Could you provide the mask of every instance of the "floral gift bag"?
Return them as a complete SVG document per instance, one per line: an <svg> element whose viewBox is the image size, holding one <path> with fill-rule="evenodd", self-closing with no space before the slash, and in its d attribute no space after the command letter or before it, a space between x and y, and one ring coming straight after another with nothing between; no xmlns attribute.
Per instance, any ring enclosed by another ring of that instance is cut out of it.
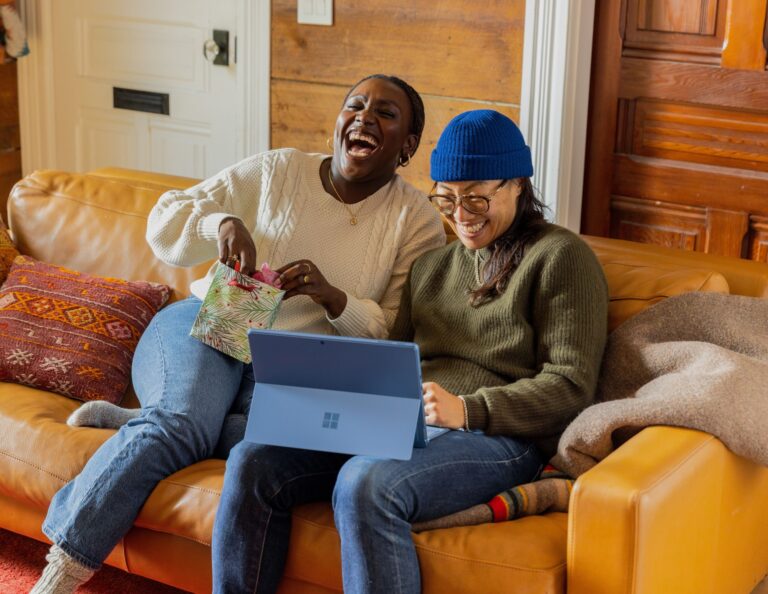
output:
<svg viewBox="0 0 768 594"><path fill-rule="evenodd" d="M218 263L213 280L202 304L190 334L204 343L224 353L245 363L251 363L251 356L247 338L248 328L263 329L270 328L274 322L285 292L270 284L245 275L223 264ZM268 267L264 266L265 276L269 273ZM258 271L255 276L263 278Z"/></svg>

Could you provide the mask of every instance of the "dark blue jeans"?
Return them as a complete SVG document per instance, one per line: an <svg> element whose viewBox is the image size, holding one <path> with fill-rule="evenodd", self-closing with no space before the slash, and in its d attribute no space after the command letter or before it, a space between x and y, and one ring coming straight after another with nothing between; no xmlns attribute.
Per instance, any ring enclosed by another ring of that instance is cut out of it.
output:
<svg viewBox="0 0 768 594"><path fill-rule="evenodd" d="M436 518L483 502L511 486L529 481L537 474L543 461L535 447L524 441L475 433L453 431L438 438L425 449L416 449L410 461L389 460L360 456L355 457L242 442L233 449L227 462L223 493L214 526L212 549L214 593L264 593L276 591L283 572L289 544L292 507L302 503L332 499L336 525L340 535L344 590L346 594L367 593L416 593L421 591L419 565L410 529L412 522Z"/></svg>

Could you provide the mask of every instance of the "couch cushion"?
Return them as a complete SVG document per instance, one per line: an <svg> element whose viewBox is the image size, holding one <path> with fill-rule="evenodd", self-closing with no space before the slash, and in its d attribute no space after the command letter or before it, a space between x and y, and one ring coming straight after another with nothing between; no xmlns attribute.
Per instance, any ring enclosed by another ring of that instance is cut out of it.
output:
<svg viewBox="0 0 768 594"><path fill-rule="evenodd" d="M766 263L737 258L671 248L655 245L608 238L582 235L583 238L596 254L601 263L616 262L637 266L657 266L668 269L687 270L701 270L720 273L726 280L731 294L768 298L768 267Z"/></svg>
<svg viewBox="0 0 768 594"><path fill-rule="evenodd" d="M549 592L555 594L564 592L567 525L566 514L549 514L508 522L425 532L414 536L425 582L425 594L453 591L470 592L504 592L513 594ZM114 431L110 430L67 426L64 421L79 403L58 395L8 383L0 384L0 493L45 510L56 491L81 470L88 458ZM162 481L150 496L136 521L136 526L210 545L213 523L223 481L225 463L221 460L205 460L182 470ZM294 513L291 545L286 573L288 577L341 591L339 540L328 503L299 506Z"/></svg>
<svg viewBox="0 0 768 594"><path fill-rule="evenodd" d="M168 299L171 289L165 285L93 276L37 261L27 256L17 256L7 279L0 289L0 380L19 383L52 391L81 400L105 400L117 404L123 396L130 381L133 354L139 339L152 318Z"/></svg>
<svg viewBox="0 0 768 594"><path fill-rule="evenodd" d="M693 291L707 291L729 293L729 286L722 274L713 271L667 267L660 265L645 265L615 261L603 261L602 263L608 284L610 300L608 314L608 330L612 331L625 320L665 298Z"/></svg>
<svg viewBox="0 0 768 594"><path fill-rule="evenodd" d="M442 594L446 592L503 592L507 594L542 593L558 594L565 591L567 514L554 513L545 515L528 517L509 522L462 527L424 532L414 536L421 569L424 594ZM339 537L334 527L332 513L329 504L317 503L302 506L295 510L292 527L292 541L286 569L286 577L316 584L338 592L342 591L340 562Z"/></svg>
<svg viewBox="0 0 768 594"><path fill-rule="evenodd" d="M16 184L8 201L9 222L20 252L46 262L64 265L85 273L135 280L144 280L166 284L174 289L174 300L188 295L190 282L207 274L211 261L187 269L165 265L155 258L145 238L148 213L168 186L131 180L127 183L98 176L52 171L36 171Z"/></svg>
<svg viewBox="0 0 768 594"><path fill-rule="evenodd" d="M62 486L79 472L96 449L112 434L111 430L69 427L65 423L66 419L81 403L56 394L15 384L0 382L0 478L0 492L39 508L47 508L51 498Z"/></svg>
<svg viewBox="0 0 768 594"><path fill-rule="evenodd" d="M90 457L116 431L86 427L69 427L65 420L81 403L53 393L0 381L0 492L37 508L46 509L53 496L60 488L80 472ZM224 460L207 460L182 470L163 481L150 497L140 516L140 525L209 544L214 512L217 505L224 473Z"/></svg>

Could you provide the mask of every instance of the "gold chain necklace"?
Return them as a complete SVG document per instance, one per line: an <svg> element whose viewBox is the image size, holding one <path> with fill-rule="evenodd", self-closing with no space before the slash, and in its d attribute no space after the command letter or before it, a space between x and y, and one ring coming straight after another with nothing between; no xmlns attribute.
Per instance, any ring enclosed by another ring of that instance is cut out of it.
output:
<svg viewBox="0 0 768 594"><path fill-rule="evenodd" d="M363 205L362 201L356 212L352 210L350 206L342 199L332 179L331 170L331 166L329 165L328 175L328 179L331 186L338 199L342 204L347 211L350 217L349 221L352 226L357 225L357 213L359 213Z"/></svg>

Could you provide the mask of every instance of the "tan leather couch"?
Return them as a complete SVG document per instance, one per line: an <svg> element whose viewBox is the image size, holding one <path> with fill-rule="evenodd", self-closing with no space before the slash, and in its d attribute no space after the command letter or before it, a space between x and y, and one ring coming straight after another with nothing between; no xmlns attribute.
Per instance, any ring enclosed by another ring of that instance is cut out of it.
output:
<svg viewBox="0 0 768 594"><path fill-rule="evenodd" d="M576 482L570 513L535 516L512 522L436 531L415 535L426 594L466 593L673 594L747 594L768 570L768 471L729 453L717 439L697 431L656 427L644 430ZM144 241L145 220L149 210L164 189L190 185L194 180L111 169L80 175L58 172L37 172L16 185L9 203L9 222L22 253L89 273L166 282L174 287L178 298L186 294L189 282L206 268L175 269L157 262ZM64 420L80 403L57 395L17 385L0 383L0 527L45 541L39 529L52 495L78 472L111 431L66 426ZM207 459L165 479L150 497L131 531L109 557L108 564L194 592L209 592L211 585L209 546L213 521L222 484L224 461ZM665 296L688 290L718 290L768 298L768 266L605 239L587 238L605 267L612 293L611 325ZM339 544L328 504L304 505L295 510L291 546L282 592L316 594L341 591Z"/></svg>

